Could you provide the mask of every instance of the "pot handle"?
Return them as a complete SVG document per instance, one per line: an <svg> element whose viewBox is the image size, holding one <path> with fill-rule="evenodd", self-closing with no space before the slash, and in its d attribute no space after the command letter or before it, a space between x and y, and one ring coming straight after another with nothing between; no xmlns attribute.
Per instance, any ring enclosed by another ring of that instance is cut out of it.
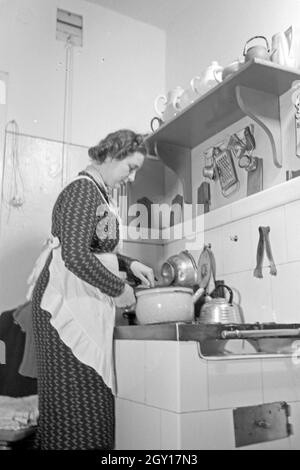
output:
<svg viewBox="0 0 300 470"><path fill-rule="evenodd" d="M267 46L267 50L268 54L270 52L270 48L267 38L264 36L255 36L246 41L243 52L243 56L246 56L246 48L249 42L253 40L253 39L257 39L260 38L265 40Z"/></svg>
<svg viewBox="0 0 300 470"><path fill-rule="evenodd" d="M205 292L205 288L200 287L193 295L192 300L194 304L198 301L198 300Z"/></svg>
<svg viewBox="0 0 300 470"><path fill-rule="evenodd" d="M228 291L230 295L228 304L232 305L233 299L233 293L232 289L228 286L224 284L218 284L211 294L209 295L211 295L217 291L218 289L222 287L222 288L226 288Z"/></svg>

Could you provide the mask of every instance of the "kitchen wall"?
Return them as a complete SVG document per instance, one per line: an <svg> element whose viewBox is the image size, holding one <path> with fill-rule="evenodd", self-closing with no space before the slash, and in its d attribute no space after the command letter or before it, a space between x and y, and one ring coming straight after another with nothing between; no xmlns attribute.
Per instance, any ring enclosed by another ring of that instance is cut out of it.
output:
<svg viewBox="0 0 300 470"><path fill-rule="evenodd" d="M282 134L283 166L280 170L273 165L270 143L263 130L254 123L254 133L257 146L255 155L263 158L264 186L265 192L246 198L246 174L244 170L237 169L241 185L239 191L229 198L222 197L218 182L211 182L211 213L204 217L204 232L199 233L199 246L192 251L197 261L204 241L211 244L217 260L217 276L234 288L236 301L240 303L246 321L263 321L300 322L298 297L297 299L299 272L299 229L297 221L300 208L300 192L298 180L286 182L286 170L300 170L300 161L295 154L294 111L291 102L291 95L289 91L280 98L280 107ZM189 5L178 20L171 24L167 32L166 67L166 91L178 85L187 87L192 77L201 74L214 59L224 66L241 57L245 41L255 35L264 35L270 40L274 33L285 30L299 18L300 10L300 1L289 0L283 4L278 0L254 0L243 2L236 0L214 0L210 2L195 2ZM197 203L197 190L203 180L204 152L208 148L221 142L231 134L239 131L252 122L249 118L244 118L195 148L192 153L192 172L193 202ZM277 276L270 276L267 259L264 262L263 279L253 278L253 271L255 267L259 225L269 225L271 229L271 240L275 261L277 265ZM178 191L182 194L182 185L172 173L168 172L166 176L166 192L170 201ZM166 257L190 246L185 240L166 243L162 257ZM288 198L278 196L285 190L289 193ZM234 235L238 235L238 242L233 241Z"/></svg>
<svg viewBox="0 0 300 470"><path fill-rule="evenodd" d="M273 34L279 31L284 31L292 24L299 26L296 20L300 13L300 2L296 0L288 0L284 5L278 0L254 0L243 2L236 0L214 0L210 2L198 2L196 0L188 5L176 22L170 23L167 33L166 66L166 91L179 85L187 89L192 78L203 73L208 66L215 60L223 67L238 59L242 59L244 46L247 40L256 35L265 35L270 43ZM255 124L255 137L257 145L257 156L264 156L264 189L286 180L286 169L300 169L300 160L295 157L294 145L294 116L289 92L280 98L283 136L283 151L285 156L282 169L275 168L273 164L270 142L264 132ZM213 145L221 142L232 133L242 130L251 120L244 119L205 142L194 151L193 158L193 166L192 173L195 184L200 185L202 177L202 166L204 162L204 151ZM246 194L245 171L237 170L241 185L240 191L229 199L225 199L216 185L211 185L212 197L212 208L219 207L241 198ZM166 189L169 200L178 192L182 192L182 186L170 171L166 177Z"/></svg>
<svg viewBox="0 0 300 470"><path fill-rule="evenodd" d="M214 59L224 66L234 61L239 57L242 58L244 45L246 41L255 35L264 35L270 40L274 33L288 28L293 22L299 25L300 5L299 0L287 0L283 2L279 0L249 0L245 1L235 0L219 0L203 1L193 0L181 14L177 21L170 24L167 33L166 66L166 80L167 90L178 85L187 86L191 78L203 71Z"/></svg>
<svg viewBox="0 0 300 470"><path fill-rule="evenodd" d="M6 157L5 195L0 207L1 222L0 229L0 312L23 302L26 289L26 280L35 259L49 230L50 215L53 203L62 183L86 165L88 161L86 149L111 130L126 127L142 132L150 132L150 121L154 114L153 99L165 86L165 33L156 28L82 0L0 0L0 72L7 72L7 104L1 106L1 133L0 180L2 175L4 160L2 153L5 123L15 118L22 134L19 138L19 152L21 173L24 183L25 201L22 207L14 208L9 204L12 170L12 149L8 141ZM83 16L83 47L74 46L69 80L68 95L65 91L66 43L56 40L56 13L58 7ZM65 162L64 176L61 172L63 153ZM61 143L64 139L72 145L62 147ZM66 114L64 107L66 101Z"/></svg>

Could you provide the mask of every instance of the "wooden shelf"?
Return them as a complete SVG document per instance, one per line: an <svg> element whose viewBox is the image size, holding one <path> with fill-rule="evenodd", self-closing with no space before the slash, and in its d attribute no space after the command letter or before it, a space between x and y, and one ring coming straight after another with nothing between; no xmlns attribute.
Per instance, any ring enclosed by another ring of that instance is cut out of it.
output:
<svg viewBox="0 0 300 470"><path fill-rule="evenodd" d="M236 98L236 87L241 86L253 89L279 97L291 88L293 81L300 80L300 71L289 68L284 68L269 61L254 59L242 65L239 71L229 77L202 96L192 104L179 113L176 117L164 124L148 138L149 143L162 142L182 146L192 149L204 141L245 116L245 113L241 110Z"/></svg>
<svg viewBox="0 0 300 470"><path fill-rule="evenodd" d="M281 130L279 97L290 89L294 81L300 80L300 71L290 68L282 67L269 61L254 59L241 66L240 70L229 77L202 96L172 119L165 123L156 131L148 137L147 141L156 151L165 164L175 171L183 183L186 202L192 202L191 167L191 150L203 142L244 117L248 116L259 124L266 133L271 143L274 165L278 167L282 167Z"/></svg>

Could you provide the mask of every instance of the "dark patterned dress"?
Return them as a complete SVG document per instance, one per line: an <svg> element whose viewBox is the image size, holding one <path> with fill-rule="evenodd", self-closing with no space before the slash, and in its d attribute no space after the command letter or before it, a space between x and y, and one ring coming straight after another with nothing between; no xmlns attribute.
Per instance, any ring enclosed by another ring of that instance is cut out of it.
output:
<svg viewBox="0 0 300 470"><path fill-rule="evenodd" d="M39 418L36 447L42 450L114 449L114 398L111 391L94 369L80 362L73 354L70 348L62 342L57 332L50 323L51 314L40 308L41 300L49 279L49 267L52 258L50 254L35 286L33 294L33 324L37 355L39 408ZM116 217L108 211L99 214L99 206L103 207L103 197L108 200L104 189L98 185L102 195L95 185L96 181L89 175L93 182L85 178L74 181L61 192L54 206L52 217L52 235L58 237L62 248L62 258L67 268L78 277L96 287L106 294L113 297L120 295L125 287L124 281L110 272L92 253L113 252L119 240L119 223L109 224L109 217ZM128 272L132 259L117 254L120 269ZM106 234L112 224L116 229L115 237L103 237L103 230ZM79 175L87 175L84 171Z"/></svg>

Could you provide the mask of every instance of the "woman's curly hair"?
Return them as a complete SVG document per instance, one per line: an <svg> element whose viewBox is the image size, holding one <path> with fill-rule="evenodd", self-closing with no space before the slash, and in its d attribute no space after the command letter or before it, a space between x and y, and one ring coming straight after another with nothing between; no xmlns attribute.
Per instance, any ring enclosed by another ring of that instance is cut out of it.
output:
<svg viewBox="0 0 300 470"><path fill-rule="evenodd" d="M88 149L88 154L91 159L102 164L109 155L113 159L121 160L134 153L139 152L145 156L148 152L148 148L145 142L147 135L138 134L131 130L123 129L110 133L95 146Z"/></svg>

